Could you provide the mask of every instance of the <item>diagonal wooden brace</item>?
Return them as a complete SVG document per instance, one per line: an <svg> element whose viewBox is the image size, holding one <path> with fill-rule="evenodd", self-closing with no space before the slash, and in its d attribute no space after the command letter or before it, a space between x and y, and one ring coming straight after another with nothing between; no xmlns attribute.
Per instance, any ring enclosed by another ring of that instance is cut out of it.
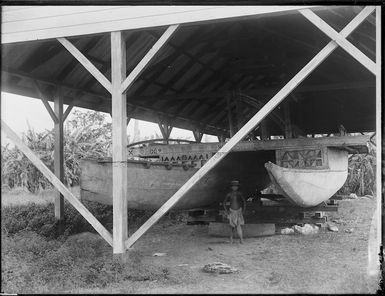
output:
<svg viewBox="0 0 385 296"><path fill-rule="evenodd" d="M2 119L1 122L1 128L5 133L14 143L41 172L54 186L79 212L94 228L112 247L112 236L109 232L76 197L72 194L69 190L51 171L34 153L27 145L22 142L22 141Z"/></svg>
<svg viewBox="0 0 385 296"><path fill-rule="evenodd" d="M159 51L162 47L173 34L175 32L179 25L172 25L167 28L167 29L154 45L147 53L134 69L122 83L120 89L121 93L125 93L127 90L148 65L149 63Z"/></svg>
<svg viewBox="0 0 385 296"><path fill-rule="evenodd" d="M111 93L111 83L93 64L69 41L65 38L57 38L58 41L77 59L98 82L107 90Z"/></svg>
<svg viewBox="0 0 385 296"><path fill-rule="evenodd" d="M32 80L33 84L34 84L35 88L39 95L41 100L43 103L50 116L54 122L54 123L58 123L59 121L59 120L55 113L52 109L41 87L37 81L36 80Z"/></svg>
<svg viewBox="0 0 385 296"><path fill-rule="evenodd" d="M287 96L335 50L338 46L335 41L331 41L309 62L269 101L227 142L222 148L199 169L176 193L153 214L132 236L128 238L125 244L126 248L130 248L142 235L166 213L200 180L225 157L236 144L240 141L274 109ZM346 37L375 9L367 7L360 12L341 32L342 35Z"/></svg>
<svg viewBox="0 0 385 296"><path fill-rule="evenodd" d="M374 74L376 74L376 67L375 63L350 42L341 34L336 31L324 21L313 12L309 9L300 10L300 13L317 27L324 33L338 44L342 48L354 58L358 61L370 71Z"/></svg>

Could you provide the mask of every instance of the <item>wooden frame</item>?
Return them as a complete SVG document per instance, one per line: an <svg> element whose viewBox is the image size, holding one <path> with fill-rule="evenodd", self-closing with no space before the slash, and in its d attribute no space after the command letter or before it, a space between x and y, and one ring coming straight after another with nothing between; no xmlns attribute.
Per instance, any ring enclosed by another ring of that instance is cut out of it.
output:
<svg viewBox="0 0 385 296"><path fill-rule="evenodd" d="M335 41L331 41L309 62L272 98L218 151L215 155L211 158L165 203L126 241L126 247L129 248L155 223L178 202L191 187L193 186L225 157L236 144L240 141L257 125L280 103L311 73L336 49L338 45ZM374 7L365 7L340 33L340 35L345 38L356 29L361 22L374 11Z"/></svg>
<svg viewBox="0 0 385 296"><path fill-rule="evenodd" d="M127 204L127 173L126 169L127 151L127 120L126 95L121 92L121 83L125 77L126 69L126 44L121 32L111 32L111 67L112 89L112 149L113 171L113 254L125 253L124 242L128 235Z"/></svg>
<svg viewBox="0 0 385 296"><path fill-rule="evenodd" d="M62 90L63 89L59 88L54 96L54 110L58 121L54 123L54 136L55 140L54 145L54 172L56 177L62 182L64 181L64 135L63 124L64 120L63 113L63 101ZM54 204L55 218L61 221L64 219L64 196L60 192L56 192Z"/></svg>

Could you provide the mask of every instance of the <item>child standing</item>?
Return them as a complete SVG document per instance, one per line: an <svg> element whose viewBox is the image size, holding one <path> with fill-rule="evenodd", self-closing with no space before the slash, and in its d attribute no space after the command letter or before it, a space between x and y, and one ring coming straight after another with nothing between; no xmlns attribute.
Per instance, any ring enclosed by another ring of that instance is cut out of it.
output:
<svg viewBox="0 0 385 296"><path fill-rule="evenodd" d="M244 221L243 214L246 208L246 203L242 193L238 191L239 185L239 181L231 181L231 187L232 191L226 195L223 205L224 205L225 212L229 220L231 228L230 242L233 243L233 233L236 228L236 230L238 235L240 239L240 243L243 243L243 238L242 225L244 225ZM230 200L230 205L229 210L226 208L226 204Z"/></svg>

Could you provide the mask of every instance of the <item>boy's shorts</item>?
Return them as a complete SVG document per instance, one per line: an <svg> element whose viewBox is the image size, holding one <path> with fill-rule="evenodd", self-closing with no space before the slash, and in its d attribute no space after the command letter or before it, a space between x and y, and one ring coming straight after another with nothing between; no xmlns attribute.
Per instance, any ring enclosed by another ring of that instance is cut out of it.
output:
<svg viewBox="0 0 385 296"><path fill-rule="evenodd" d="M228 216L229 222L232 227L236 227L239 225L244 225L244 220L241 208L237 210L234 210L230 208L230 212Z"/></svg>

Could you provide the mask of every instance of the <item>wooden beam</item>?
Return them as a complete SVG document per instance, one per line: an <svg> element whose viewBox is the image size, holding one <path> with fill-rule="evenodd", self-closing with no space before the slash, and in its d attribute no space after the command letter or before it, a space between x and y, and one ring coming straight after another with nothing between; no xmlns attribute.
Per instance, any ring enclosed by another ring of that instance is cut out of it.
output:
<svg viewBox="0 0 385 296"><path fill-rule="evenodd" d="M382 143L384 131L383 130L383 123L381 119L382 112L383 108L382 93L382 86L383 82L382 77L382 64L381 57L383 57L382 46L382 33L381 35L382 27L381 13L382 7L377 5L376 10L376 77L376 143ZM383 145L376 144L376 156L377 160L376 173L376 184L377 188L382 188L383 184L382 180L383 176L382 171L383 166L379 165L383 163L384 159L383 158L384 156ZM381 227L381 213L384 213L379 209L383 209L382 196L382 190L377 190L377 199L376 197L377 205L376 212L377 232L376 234L377 242L381 242L381 229L384 229ZM380 253L379 248L376 252Z"/></svg>
<svg viewBox="0 0 385 296"><path fill-rule="evenodd" d="M111 93L111 82L92 64L74 45L69 41L65 38L57 38L58 41L77 59L86 69L105 89Z"/></svg>
<svg viewBox="0 0 385 296"><path fill-rule="evenodd" d="M134 69L123 82L121 85L121 90L120 88L121 93L125 93L126 92L128 87L133 84L133 83L138 77L146 67L149 63L159 51L162 47L172 35L175 32L179 25L172 25L167 28L167 29L154 45L147 53Z"/></svg>
<svg viewBox="0 0 385 296"><path fill-rule="evenodd" d="M113 170L113 254L120 254L125 253L125 248L124 243L128 236L127 203L127 124L127 113L126 96L121 90L122 82L126 74L126 44L123 38L121 30L117 32L111 32L111 59L112 97L112 148Z"/></svg>
<svg viewBox="0 0 385 296"><path fill-rule="evenodd" d="M36 90L38 92L39 96L50 116L54 122L55 124L59 122L58 118L55 113L52 109L41 87L37 81L33 80L32 80Z"/></svg>
<svg viewBox="0 0 385 296"><path fill-rule="evenodd" d="M60 191L63 195L95 229L111 246L112 244L112 237L110 233L105 228L92 214L69 190L51 171L34 153L16 134L2 119L1 121L1 128L4 132L8 138L10 138L14 143L26 156L47 179L51 182L56 189Z"/></svg>
<svg viewBox="0 0 385 296"><path fill-rule="evenodd" d="M54 125L54 172L56 177L62 182L64 181L64 143L63 120L63 97L60 87L54 96L54 108L58 121ZM55 210L55 218L61 222L64 218L64 197L59 191L55 193L55 199L54 204Z"/></svg>
<svg viewBox="0 0 385 296"><path fill-rule="evenodd" d="M202 137L203 137L203 133L202 132L201 133L199 129L195 129L194 131L193 129L193 134L196 141L196 142L201 143Z"/></svg>
<svg viewBox="0 0 385 296"><path fill-rule="evenodd" d="M154 224L180 200L188 191L225 157L236 144L240 141L252 130L288 95L307 77L337 48L337 44L333 41L331 41L309 62L269 101L265 104L263 108L256 113L227 143L212 157L164 204L126 241L126 247L129 248ZM344 37L346 37L364 20L366 16L362 18L366 13L371 13L370 9L365 9L357 16L341 31Z"/></svg>
<svg viewBox="0 0 385 296"><path fill-rule="evenodd" d="M72 110L74 106L72 105L68 105L68 108L67 106L66 110L63 115L63 122L65 121Z"/></svg>
<svg viewBox="0 0 385 296"><path fill-rule="evenodd" d="M354 58L367 68L371 72L376 75L376 67L374 62L364 54L344 37L330 26L313 12L309 9L305 9L300 11L300 13L317 27L324 33L337 43L341 47Z"/></svg>

